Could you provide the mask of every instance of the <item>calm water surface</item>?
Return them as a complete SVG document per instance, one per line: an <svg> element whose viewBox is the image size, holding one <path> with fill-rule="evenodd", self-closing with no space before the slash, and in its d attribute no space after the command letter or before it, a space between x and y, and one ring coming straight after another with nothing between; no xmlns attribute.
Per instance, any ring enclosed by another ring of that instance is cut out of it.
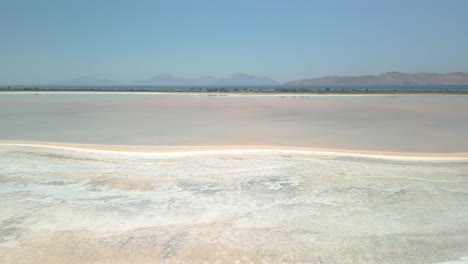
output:
<svg viewBox="0 0 468 264"><path fill-rule="evenodd" d="M104 144L173 145L271 145L392 151L443 152L468 152L468 96L440 95L323 96L223 96L195 95L110 93L106 94L78 93L2 93L0 97L0 140L30 140Z"/></svg>

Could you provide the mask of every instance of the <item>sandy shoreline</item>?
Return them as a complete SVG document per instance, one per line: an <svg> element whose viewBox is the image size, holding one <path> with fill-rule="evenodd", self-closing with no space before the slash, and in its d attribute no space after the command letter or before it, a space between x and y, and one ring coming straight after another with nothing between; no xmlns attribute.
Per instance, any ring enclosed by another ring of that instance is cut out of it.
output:
<svg viewBox="0 0 468 264"><path fill-rule="evenodd" d="M278 146L252 145L234 145L212 146L157 146L135 145L106 145L57 142L29 141L5 141L0 140L0 146L20 146L43 147L82 150L114 152L131 153L186 153L190 154L222 152L246 152L279 151L303 153L329 154L359 156L366 157L409 158L464 159L468 159L468 153L429 153L407 152L396 152L378 151L356 150L334 149L300 147Z"/></svg>

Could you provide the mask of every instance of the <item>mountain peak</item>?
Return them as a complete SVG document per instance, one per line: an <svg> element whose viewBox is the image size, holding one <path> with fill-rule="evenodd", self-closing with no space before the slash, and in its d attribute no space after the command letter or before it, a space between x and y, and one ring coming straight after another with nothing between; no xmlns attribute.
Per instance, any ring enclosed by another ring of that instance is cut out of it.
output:
<svg viewBox="0 0 468 264"><path fill-rule="evenodd" d="M119 82L107 79L95 77L96 76L89 76L83 75L85 76L81 76L71 79L62 81L54 83L54 84L59 85L111 85L118 84Z"/></svg>
<svg viewBox="0 0 468 264"><path fill-rule="evenodd" d="M238 78L250 77L254 77L256 76L249 75L242 73L234 73L236 74L232 74L231 77Z"/></svg>
<svg viewBox="0 0 468 264"><path fill-rule="evenodd" d="M468 84L468 74L464 73L459 73L455 74L453 73L444 74L434 73L418 73L414 74L392 71L393 72L388 72L378 75L348 76L330 76L311 79L306 79L287 82L286 85L401 85L405 84L409 85L440 84Z"/></svg>
<svg viewBox="0 0 468 264"><path fill-rule="evenodd" d="M408 73L399 72L395 71L389 71L391 72L387 72L380 75L381 76L393 76L404 75L408 75Z"/></svg>
<svg viewBox="0 0 468 264"><path fill-rule="evenodd" d="M279 83L269 78L265 77L259 77L242 73L237 73L225 78L216 78L208 76L201 77L197 78L188 79L175 77L169 74L161 74L151 78L132 82L137 84L154 85L211 85L220 86L225 85L229 86L230 85L234 86L239 85L275 85Z"/></svg>
<svg viewBox="0 0 468 264"><path fill-rule="evenodd" d="M253 75L249 75L242 73L237 73L235 74L234 74L229 77L222 79L219 80L219 84L224 85L276 85L279 83L267 77L258 77Z"/></svg>

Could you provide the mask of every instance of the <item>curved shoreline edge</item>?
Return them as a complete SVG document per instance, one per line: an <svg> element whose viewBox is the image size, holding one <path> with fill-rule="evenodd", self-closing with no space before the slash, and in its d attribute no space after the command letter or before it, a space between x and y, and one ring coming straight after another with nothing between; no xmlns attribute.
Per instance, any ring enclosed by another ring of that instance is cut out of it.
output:
<svg viewBox="0 0 468 264"><path fill-rule="evenodd" d="M255 146L257 145L247 146L238 145L230 146L158 146L136 145L119 145L89 144L56 142L30 141L10 141L0 140L0 146L12 146L25 147L46 148L68 150L128 155L147 156L183 156L225 154L255 154L268 153L291 154L314 155L337 156L345 156L363 158L385 159L394 160L427 161L468 161L468 153L430 153L373 151L333 149L280 146Z"/></svg>

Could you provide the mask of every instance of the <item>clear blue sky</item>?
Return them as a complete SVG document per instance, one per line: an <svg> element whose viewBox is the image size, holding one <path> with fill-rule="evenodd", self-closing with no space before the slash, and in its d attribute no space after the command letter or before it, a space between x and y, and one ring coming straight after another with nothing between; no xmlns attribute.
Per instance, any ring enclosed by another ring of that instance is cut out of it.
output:
<svg viewBox="0 0 468 264"><path fill-rule="evenodd" d="M182 77L211 76L220 77L239 72L269 77L282 81L326 75L345 75L376 74L388 71L421 72L437 72L468 71L468 0L360 0L327 0L319 1L307 0L261 1L249 0L173 1L65 0L0 0L0 83L7 84L45 83L87 75L123 81L147 78L164 72Z"/></svg>

